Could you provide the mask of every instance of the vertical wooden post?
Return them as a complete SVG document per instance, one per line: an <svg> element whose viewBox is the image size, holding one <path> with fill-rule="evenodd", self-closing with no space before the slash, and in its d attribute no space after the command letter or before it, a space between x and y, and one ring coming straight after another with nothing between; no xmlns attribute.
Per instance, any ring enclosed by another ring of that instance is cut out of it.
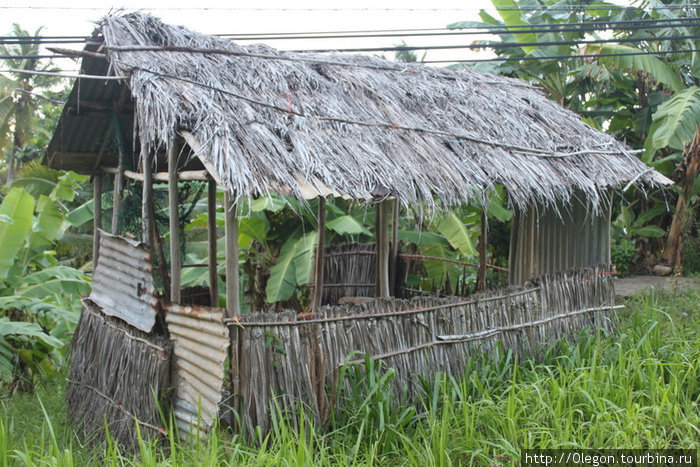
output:
<svg viewBox="0 0 700 467"><path fill-rule="evenodd" d="M318 200L318 209L317 213L318 219L317 245L313 273L313 294L311 302L311 309L315 311L322 306L322 302L325 262L325 229L326 207L326 199L319 195Z"/></svg>
<svg viewBox="0 0 700 467"><path fill-rule="evenodd" d="M234 201L234 194L225 190L224 206L225 222L225 249L226 257L225 261L226 277L226 304L225 317L230 318L240 316L239 281L238 230L236 210L237 206ZM234 409L241 415L241 422L244 423L243 416L242 398L240 396L240 358L243 335L244 331L234 326L229 326L229 337L230 341L229 352L229 366ZM240 424L237 429L242 430Z"/></svg>
<svg viewBox="0 0 700 467"><path fill-rule="evenodd" d="M234 195L227 191L225 194L225 204L224 208L225 216L225 234L226 256L226 316L230 318L236 316L240 315L239 282L238 229L236 211L237 206L234 201Z"/></svg>
<svg viewBox="0 0 700 467"><path fill-rule="evenodd" d="M218 307L218 283L217 260L217 252L216 201L216 183L213 179L208 182L208 210L208 260L209 280L210 300L211 306Z"/></svg>
<svg viewBox="0 0 700 467"><path fill-rule="evenodd" d="M387 201L383 200L377 204L376 212L375 235L377 257L376 278L375 286L377 296L381 298L385 298L389 297L389 273L388 269L389 261L389 246Z"/></svg>
<svg viewBox="0 0 700 467"><path fill-rule="evenodd" d="M102 227L102 174L98 172L93 177L93 257L93 273L96 268L99 256L99 231Z"/></svg>
<svg viewBox="0 0 700 467"><path fill-rule="evenodd" d="M153 196L152 179L152 171L151 160L152 158L150 153L144 153L142 156L142 169L144 177L142 188L142 240L147 246L150 249L153 243L153 234L151 224L153 213L150 208Z"/></svg>
<svg viewBox="0 0 700 467"><path fill-rule="evenodd" d="M176 138L172 138L169 145L168 152L168 190L169 212L170 242L171 269L170 272L170 299L171 303L179 303L181 296L181 268L179 218L178 193L178 184L177 169L179 149L176 142Z"/></svg>
<svg viewBox="0 0 700 467"><path fill-rule="evenodd" d="M117 234L119 222L119 215L123 192L125 163L125 154L126 150L124 141L120 126L117 124L115 129L118 145L118 172L114 175L113 198L113 204L111 228L111 234Z"/></svg>
<svg viewBox="0 0 700 467"><path fill-rule="evenodd" d="M486 289L486 273L487 255L488 233L488 228L486 208L484 204L481 215L481 236L479 242L479 267L477 273L477 291L483 291Z"/></svg>
<svg viewBox="0 0 700 467"><path fill-rule="evenodd" d="M396 296L399 285L398 284L398 235L399 207L398 200L396 197L393 201L392 210L392 226L391 243L389 267L389 276L390 296Z"/></svg>

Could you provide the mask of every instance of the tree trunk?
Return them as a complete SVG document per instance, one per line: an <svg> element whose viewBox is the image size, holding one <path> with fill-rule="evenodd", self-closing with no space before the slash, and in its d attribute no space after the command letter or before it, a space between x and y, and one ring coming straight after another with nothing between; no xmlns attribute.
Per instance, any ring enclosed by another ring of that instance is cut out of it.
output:
<svg viewBox="0 0 700 467"><path fill-rule="evenodd" d="M12 183L15 175L15 163L17 155L19 148L16 143L11 150L8 155L7 163L8 165L6 185L10 185Z"/></svg>
<svg viewBox="0 0 700 467"><path fill-rule="evenodd" d="M680 272L682 265L682 249L683 241L682 237L687 208L687 201L690 197L692 188L696 177L700 169L700 128L698 128L694 137L685 147L684 154L684 160L681 165L682 175L680 182L680 191L665 247L661 260L662 263L672 267L674 272Z"/></svg>

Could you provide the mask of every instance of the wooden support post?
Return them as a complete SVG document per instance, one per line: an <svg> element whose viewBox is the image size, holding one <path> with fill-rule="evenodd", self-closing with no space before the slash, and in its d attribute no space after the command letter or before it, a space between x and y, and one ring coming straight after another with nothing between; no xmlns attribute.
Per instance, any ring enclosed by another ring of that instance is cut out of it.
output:
<svg viewBox="0 0 700 467"><path fill-rule="evenodd" d="M208 260L210 302L211 306L218 307L218 283L217 260L217 247L216 206L216 192L217 186L215 181L212 180L208 182Z"/></svg>
<svg viewBox="0 0 700 467"><path fill-rule="evenodd" d="M392 208L392 226L391 243L389 267L389 276L390 296L396 296L399 285L398 284L398 232L399 208L398 199L394 198Z"/></svg>
<svg viewBox="0 0 700 467"><path fill-rule="evenodd" d="M226 316L230 318L241 314L240 308L239 289L239 272L238 241L238 229L236 211L237 206L233 200L234 195L226 191L225 196L225 204L224 208L225 216L226 273Z"/></svg>
<svg viewBox="0 0 700 467"><path fill-rule="evenodd" d="M142 188L142 240L147 246L150 249L153 243L153 235L151 221L154 214L151 209L153 195L152 178L152 171L151 162L152 158L150 152L142 155L142 169L144 178Z"/></svg>
<svg viewBox="0 0 700 467"><path fill-rule="evenodd" d="M376 295L381 298L385 298L389 297L389 270L388 272L390 250L389 252L388 217L387 200L383 200L377 204L376 212L375 235L377 258L376 276L375 283Z"/></svg>
<svg viewBox="0 0 700 467"><path fill-rule="evenodd" d="M325 229L326 207L326 201L324 197L319 196L318 201L318 229L317 244L313 273L313 294L311 302L311 308L314 312L321 307L322 302L325 262Z"/></svg>
<svg viewBox="0 0 700 467"><path fill-rule="evenodd" d="M486 208L484 204L481 215L481 236L479 242L479 265L477 273L477 290L482 291L486 290L486 279L487 257L488 233L488 226Z"/></svg>
<svg viewBox="0 0 700 467"><path fill-rule="evenodd" d="M170 279L170 299L171 303L179 304L181 296L181 268L180 245L179 215L178 194L177 169L179 148L174 137L170 142L168 150L168 190L169 212L170 242L170 254L171 258Z"/></svg>
<svg viewBox="0 0 700 467"><path fill-rule="evenodd" d="M93 273L96 268L99 256L99 231L102 227L102 174L98 172L93 177L93 257Z"/></svg>
<svg viewBox="0 0 700 467"><path fill-rule="evenodd" d="M116 134L118 146L118 172L114 175L113 196L113 204L111 228L111 232L114 236L118 232L119 220L119 215L123 193L126 150L126 144L120 126L116 125Z"/></svg>

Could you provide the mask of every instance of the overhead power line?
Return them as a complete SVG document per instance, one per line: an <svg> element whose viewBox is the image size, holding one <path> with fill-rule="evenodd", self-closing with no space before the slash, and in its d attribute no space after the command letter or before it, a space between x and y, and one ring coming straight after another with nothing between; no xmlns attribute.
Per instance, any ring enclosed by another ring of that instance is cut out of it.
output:
<svg viewBox="0 0 700 467"><path fill-rule="evenodd" d="M7 69L0 69L0 73L12 73L36 75L59 77L77 79L112 80L124 80L128 78L124 76L114 76L110 75L106 76L100 75L70 74L63 71L67 70L50 71L52 72L47 71L25 70L21 69L9 68Z"/></svg>
<svg viewBox="0 0 700 467"><path fill-rule="evenodd" d="M299 49L290 51L300 53L304 52L319 53L342 52L380 52L384 51L391 52L425 50L443 50L468 48L473 49L492 49L511 48L535 46L539 47L569 45L601 44L610 43L632 43L653 42L692 39L700 39L700 35L688 35L684 36L651 37L639 38L601 39L585 40L563 41L529 42L523 43L485 43L454 45L420 46L404 46L382 47L353 48L335 49Z"/></svg>
<svg viewBox="0 0 700 467"><path fill-rule="evenodd" d="M459 58L451 60L429 60L416 63L421 64L454 63L472 63L518 61L569 60L576 59L642 55L665 55L669 54L699 52L700 49L688 49L651 52L598 54L590 54L568 55L541 57L499 57L484 59L463 59ZM265 59L315 63L342 66L388 70L395 70L399 69L400 62L388 62L386 66L370 65L315 59L309 59L293 57L258 54L250 54L237 51L234 55ZM104 80L117 80L128 79L124 76L111 76L72 74L68 74L69 70L58 70L54 72L44 72L16 69L0 69L0 72L6 72L55 76L69 78L74 78Z"/></svg>
<svg viewBox="0 0 700 467"><path fill-rule="evenodd" d="M218 36L237 41L250 41L328 39L340 39L398 37L458 36L469 35L491 35L510 34L514 35L540 33L586 32L601 31L611 31L615 32L622 31L647 30L651 31L676 27L695 27L700 26L700 17L689 22L665 24L655 23L654 25L642 24L623 26L610 25L606 26L595 26L585 22L577 25L563 27L559 25L531 25L527 28L514 29L502 26L491 28L483 27L439 29L427 29L422 32L416 32L422 30L407 30L403 32L399 30L388 30L389 32L377 31L332 33L297 33L297 35L272 34L244 35L222 34Z"/></svg>
<svg viewBox="0 0 700 467"><path fill-rule="evenodd" d="M233 34L217 34L218 36L233 40L245 41L260 40L281 40L355 38L361 39L385 37L453 36L466 35L551 33L556 32L581 32L609 30L616 31L625 31L643 29L647 30L666 29L672 27L693 27L700 26L700 18L673 18L669 19L649 19L614 21L598 21L551 23L505 26L473 26L457 28L430 28L324 31L251 33ZM91 36L0 36L0 43L5 45L31 43L50 44L90 42Z"/></svg>
<svg viewBox="0 0 700 467"><path fill-rule="evenodd" d="M357 7L277 7L271 8L257 7L150 7L139 4L138 9L154 11L241 11L264 12L312 12L316 11L331 12L348 12L352 11L363 12L429 12L452 11L480 11L484 8L463 7L453 8L426 7L422 8L398 7L400 8L384 7L367 8ZM571 12L586 11L617 11L634 10L649 11L672 10L698 10L700 6L680 5L673 5L661 7L608 6L581 5L572 7L526 7L495 7L496 11L524 11L528 12L543 11L567 11ZM45 10L68 11L105 11L110 9L103 7L79 7L32 5L12 5L10 6L0 6L0 9L13 10ZM133 8L124 7L128 10Z"/></svg>
<svg viewBox="0 0 700 467"><path fill-rule="evenodd" d="M431 64L444 63L469 63L492 62L515 61L532 61L555 60L576 59L606 57L654 55L665 55L679 53L687 53L700 52L699 48L692 48L694 49L672 50L664 51L646 52L612 53L590 54L562 55L542 57L499 57L484 59L467 59L445 60L427 60L419 63Z"/></svg>
<svg viewBox="0 0 700 467"><path fill-rule="evenodd" d="M548 28L553 28L565 26L587 26L596 25L601 26L640 25L649 25L649 27L656 27L658 23L671 23L671 24L688 22L690 23L700 21L700 17L687 17L689 18L649 19L606 21L602 20L598 21L555 23L536 23L524 25L493 25L471 26L448 28L416 28L388 29L325 31L281 32L270 32L264 33L260 32L252 33L223 33L215 35L228 38L233 37L251 39L256 36L263 37L291 36L304 35L353 34L395 33L459 31L475 29L482 30L502 30L507 29L511 31L541 27Z"/></svg>
<svg viewBox="0 0 700 467"><path fill-rule="evenodd" d="M700 21L700 17L653 19L653 18L632 20L608 20L550 23L533 23L521 25L476 25L460 27L447 28L421 28L360 30L326 31L284 32L256 33L224 34L217 34L220 36L234 36L238 37L257 36L315 35L336 34L358 34L381 33L419 32L442 31L450 31L470 29L489 30L499 30L506 29L516 31L514 30L537 28L543 27L550 28L574 26L600 26L600 27L628 25L648 25L652 27L670 23L669 25L680 23Z"/></svg>
<svg viewBox="0 0 700 467"><path fill-rule="evenodd" d="M51 59L61 57L70 57L67 55L59 55L55 54L51 55L45 54L32 54L26 55L19 54L21 55L0 55L0 59L5 60L11 60L40 59Z"/></svg>

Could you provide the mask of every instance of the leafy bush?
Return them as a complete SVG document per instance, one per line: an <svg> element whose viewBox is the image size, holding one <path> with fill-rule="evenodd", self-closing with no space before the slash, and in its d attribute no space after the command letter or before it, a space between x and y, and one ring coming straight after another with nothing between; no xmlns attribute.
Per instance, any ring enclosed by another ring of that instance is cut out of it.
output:
<svg viewBox="0 0 700 467"><path fill-rule="evenodd" d="M619 275L623 276L627 274L637 254L637 248L634 240L627 238L620 238L619 240L611 245L611 259L616 268Z"/></svg>

